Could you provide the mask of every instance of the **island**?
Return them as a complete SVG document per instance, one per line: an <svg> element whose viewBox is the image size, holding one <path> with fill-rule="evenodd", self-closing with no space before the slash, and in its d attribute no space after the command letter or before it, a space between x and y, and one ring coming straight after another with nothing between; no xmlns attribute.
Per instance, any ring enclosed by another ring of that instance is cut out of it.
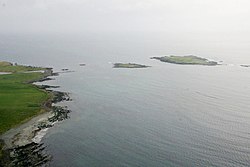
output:
<svg viewBox="0 0 250 167"><path fill-rule="evenodd" d="M149 66L139 64L131 63L115 63L113 67L114 68L146 68L151 66Z"/></svg>
<svg viewBox="0 0 250 167"><path fill-rule="evenodd" d="M213 66L218 65L218 63L214 61L210 61L207 59L191 55L189 56L171 56L155 57L150 58L152 59L156 59L161 61L164 62L176 64L189 65L202 65Z"/></svg>
<svg viewBox="0 0 250 167"><path fill-rule="evenodd" d="M50 157L42 152L44 146L38 142L35 142L37 134L43 129L48 128L53 126L55 122L65 120L68 116L69 111L66 107L62 107L51 105L61 101L70 101L69 97L67 93L49 90L45 89L54 87L52 86L44 86L46 85L38 86L31 83L44 81L50 79L49 76L57 75L52 70L52 68L37 67L20 65L7 62L0 62L0 72L5 72L0 75L0 166L32 166L36 164L44 164L50 160Z"/></svg>
<svg viewBox="0 0 250 167"><path fill-rule="evenodd" d="M250 65L239 65L242 67L248 67L246 68L250 67Z"/></svg>

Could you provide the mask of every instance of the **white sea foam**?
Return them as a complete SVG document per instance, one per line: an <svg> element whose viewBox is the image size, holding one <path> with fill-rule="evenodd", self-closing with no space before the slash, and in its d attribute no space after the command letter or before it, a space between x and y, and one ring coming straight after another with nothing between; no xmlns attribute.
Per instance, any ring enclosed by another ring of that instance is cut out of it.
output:
<svg viewBox="0 0 250 167"><path fill-rule="evenodd" d="M47 131L49 128L45 128L45 129L40 130L32 140L32 141L36 143L40 143L43 137L46 135Z"/></svg>
<svg viewBox="0 0 250 167"><path fill-rule="evenodd" d="M47 132L50 128L46 128L44 129L43 129L38 132L37 132L36 136L31 140L36 143L40 143L42 139L46 134ZM51 124L52 126L56 124L58 121L54 122Z"/></svg>

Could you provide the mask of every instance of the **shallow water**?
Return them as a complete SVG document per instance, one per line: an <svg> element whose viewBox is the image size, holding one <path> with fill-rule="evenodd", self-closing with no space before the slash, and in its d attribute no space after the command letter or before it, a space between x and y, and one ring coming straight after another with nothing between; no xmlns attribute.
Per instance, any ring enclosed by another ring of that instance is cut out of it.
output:
<svg viewBox="0 0 250 167"><path fill-rule="evenodd" d="M0 55L11 55L0 58L8 61L41 66L53 66L57 70L68 68L76 72L62 74L54 80L46 83L61 86L60 90L70 92L74 101L66 103L72 111L70 119L56 125L49 130L43 141L47 146L47 151L54 156L50 166L238 166L248 166L250 162L250 106L249 101L250 93L250 68L239 67L240 64L250 64L250 60L247 56L250 51L246 43L229 43L217 40L203 41L195 38L189 39L193 42L179 38L162 36L130 35L116 35L112 36L93 34L74 37L62 37L58 35L36 36L13 36L1 35ZM216 60L223 60L225 65L213 67L203 66L184 66L164 63L149 59L150 56L169 54L185 55L192 54ZM141 69L112 69L113 62L134 62L152 66L151 68ZM87 63L84 67L79 66L80 63Z"/></svg>

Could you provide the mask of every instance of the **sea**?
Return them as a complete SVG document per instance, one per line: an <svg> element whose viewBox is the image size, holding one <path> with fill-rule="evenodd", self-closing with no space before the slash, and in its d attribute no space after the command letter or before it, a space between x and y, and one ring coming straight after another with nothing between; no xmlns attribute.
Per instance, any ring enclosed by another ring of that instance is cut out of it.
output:
<svg viewBox="0 0 250 167"><path fill-rule="evenodd" d="M32 33L0 34L0 60L21 64L48 67L53 67L55 72L60 72L67 68L71 72L61 73L45 84L60 86L57 90L69 92L72 99L72 101L62 103L71 110L70 118L57 124L48 130L42 140L46 147L46 152L53 156L50 166L61 167L173 167L215 166L240 167L250 166L250 68L239 66L250 64L250 40L246 38L241 38L234 34L216 34L188 33L180 34L145 32L117 32L113 33L95 32L77 33ZM219 66L179 65L166 63L150 59L150 57L166 55L193 55L220 62ZM136 63L152 66L144 69L128 69L112 68L114 63ZM79 64L86 64L84 67Z"/></svg>

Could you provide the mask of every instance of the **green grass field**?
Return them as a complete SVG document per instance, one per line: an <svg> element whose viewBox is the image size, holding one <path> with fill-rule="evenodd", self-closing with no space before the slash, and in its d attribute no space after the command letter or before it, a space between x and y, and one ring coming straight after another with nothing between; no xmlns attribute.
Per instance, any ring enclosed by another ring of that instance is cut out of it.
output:
<svg viewBox="0 0 250 167"><path fill-rule="evenodd" d="M44 68L38 67L27 66L19 65L12 65L11 63L7 62L0 62L0 72L11 72L13 73L20 72L35 71L44 70Z"/></svg>
<svg viewBox="0 0 250 167"><path fill-rule="evenodd" d="M31 84L27 84L31 81L37 80L43 78L44 74L40 72L22 73L28 71L33 71L42 70L42 68L31 67L21 66L13 66L13 65L0 62L0 72L14 72L11 74L0 75L0 134L1 134L10 129L28 120L38 114L43 112L43 103L47 101L51 96L48 92L42 90Z"/></svg>

